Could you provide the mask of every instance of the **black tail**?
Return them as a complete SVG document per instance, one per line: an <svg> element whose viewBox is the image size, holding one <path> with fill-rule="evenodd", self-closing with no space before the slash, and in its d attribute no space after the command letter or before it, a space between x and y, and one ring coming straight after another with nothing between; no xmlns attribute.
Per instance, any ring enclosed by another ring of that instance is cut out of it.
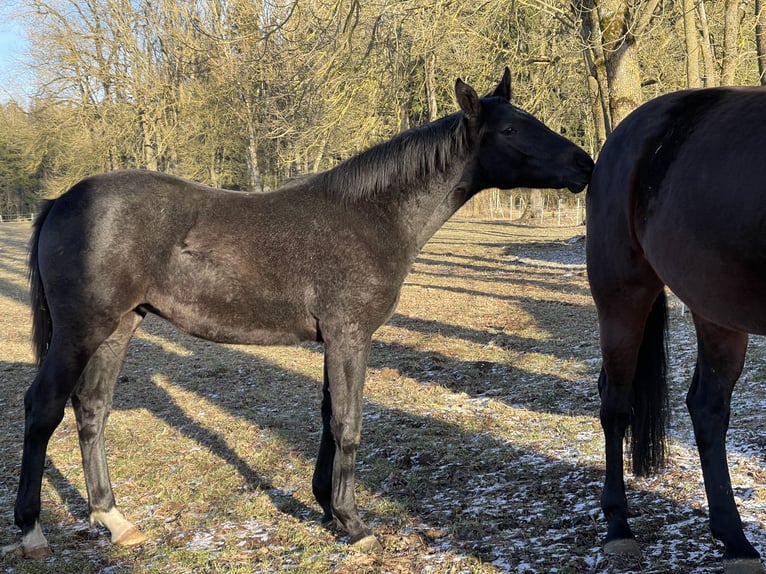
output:
<svg viewBox="0 0 766 574"><path fill-rule="evenodd" d="M666 432L669 416L667 384L667 303L664 289L654 302L646 323L642 343L639 351L638 362L632 389L632 401L633 411L630 429L633 473L638 476L644 476L655 473L664 467L666 458Z"/></svg>
<svg viewBox="0 0 766 574"><path fill-rule="evenodd" d="M39 238L43 225L55 201L45 201L41 205L34 223L32 236L29 245L28 274L30 286L30 299L33 323L32 328L32 340L37 366L41 364L48 350L51 341L52 331L52 320L48 308L45 294L40 275L38 255Z"/></svg>

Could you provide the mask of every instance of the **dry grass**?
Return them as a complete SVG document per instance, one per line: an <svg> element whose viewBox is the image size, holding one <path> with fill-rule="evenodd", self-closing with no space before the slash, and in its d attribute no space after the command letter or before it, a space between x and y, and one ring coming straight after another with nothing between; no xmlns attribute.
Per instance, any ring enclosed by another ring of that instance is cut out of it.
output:
<svg viewBox="0 0 766 574"><path fill-rule="evenodd" d="M5 572L351 572L599 572L611 569L599 549L605 526L598 507L603 468L596 377L599 361L597 326L584 272L582 243L570 245L561 240L584 232L583 227L543 229L508 223L450 221L427 245L406 282L396 316L376 333L367 377L363 442L358 459L358 500L364 517L375 529L386 550L379 557L357 553L317 524L320 516L309 486L320 429L321 347L312 344L293 348L220 346L189 338L159 320L148 318L136 337L119 383L107 444L118 505L152 540L140 549L114 549L103 531L89 531L74 420L70 412L52 439L43 491L43 522L56 556L43 563L28 562L10 553L1 559ZM673 428L675 461L666 474L651 480L628 479L635 528L645 550L645 562L632 567L648 572L708 572L719 566L720 550L708 535L701 479L682 399L694 351L688 318L674 314L673 343L679 349L672 400L679 410ZM0 358L3 453L0 465L1 545L18 541L12 517L22 437L22 395L34 374L28 342L29 324L24 263L28 224L0 225ZM758 388L744 383L733 419L733 474L750 536L766 550L759 516L766 504L759 418L763 402ZM760 341L754 343L744 381L763 380L764 369Z"/></svg>

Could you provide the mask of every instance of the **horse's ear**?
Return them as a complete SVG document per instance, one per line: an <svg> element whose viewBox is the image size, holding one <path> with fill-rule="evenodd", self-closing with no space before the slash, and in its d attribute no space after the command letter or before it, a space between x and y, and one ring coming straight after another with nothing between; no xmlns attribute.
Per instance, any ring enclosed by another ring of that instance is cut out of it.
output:
<svg viewBox="0 0 766 574"><path fill-rule="evenodd" d="M503 75L499 83L492 94L492 96L502 97L507 101L511 101L512 94L511 85L511 74L510 69L506 67Z"/></svg>
<svg viewBox="0 0 766 574"><path fill-rule="evenodd" d="M460 107L467 117L472 119L479 118L481 106L477 92L470 86L459 78L456 80L455 89L456 96Z"/></svg>

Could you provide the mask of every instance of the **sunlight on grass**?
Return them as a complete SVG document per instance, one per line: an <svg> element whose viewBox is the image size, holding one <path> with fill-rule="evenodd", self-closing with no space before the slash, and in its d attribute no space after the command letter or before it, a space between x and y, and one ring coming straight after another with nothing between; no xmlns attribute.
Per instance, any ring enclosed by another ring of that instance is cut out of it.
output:
<svg viewBox="0 0 766 574"><path fill-rule="evenodd" d="M157 346L166 352L174 354L181 357L186 357L191 356L193 352L179 344L162 337L149 333L144 330L139 329L134 336L137 339L142 340Z"/></svg>
<svg viewBox="0 0 766 574"><path fill-rule="evenodd" d="M404 285L398 310L374 335L365 385L362 442L357 457L357 499L362 517L374 529L385 549L379 557L356 552L342 533L325 530L310 486L321 430L323 346L315 342L292 347L250 347L212 344L186 336L152 315L139 328L116 388L115 405L107 427L107 453L119 508L151 538L142 548L113 548L104 530L90 530L75 420L70 408L50 442L43 491L42 523L55 552L51 561L40 565L10 555L1 558L4 571L20 574L54 571L65 573L192 572L475 572L485 574L514 571L602 572L601 541L605 527L599 505L603 476L603 440L596 383L600 361L596 318L584 273L576 267L556 268L575 249L560 240L582 230L549 230L502 223L452 221L427 246ZM659 476L639 479L626 473L628 495L649 571L708 571L719 562L714 544L707 537L706 505L697 455L683 399L693 367L696 346L690 319L673 317L671 344L688 367L673 363L671 466ZM3 546L18 541L12 510L17 483L23 428L23 395L34 375L29 342L30 318L20 285L24 241L15 236L3 255L13 255L11 267L0 267L0 279L10 276L0 300L6 321L0 333L3 355L0 375L7 390L0 403L7 414L4 432L9 455L0 461L0 491L7 527L0 531ZM766 539L761 523L766 496L761 437L763 348L755 343L735 397L729 455L734 492L750 537L763 549Z"/></svg>

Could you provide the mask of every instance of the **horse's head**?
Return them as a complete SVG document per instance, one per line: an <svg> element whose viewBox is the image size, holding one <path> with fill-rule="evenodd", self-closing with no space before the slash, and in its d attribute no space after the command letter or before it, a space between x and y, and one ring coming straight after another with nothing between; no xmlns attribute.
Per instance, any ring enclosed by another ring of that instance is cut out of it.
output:
<svg viewBox="0 0 766 574"><path fill-rule="evenodd" d="M478 138L478 152L468 174L477 190L492 187L507 189L518 187L543 188L567 188L576 193L582 191L589 181L594 164L590 156L575 144L551 130L533 116L511 104L511 83L510 72L508 67L494 92L480 99L472 87L458 79L455 87L457 99L462 110L471 138Z"/></svg>

